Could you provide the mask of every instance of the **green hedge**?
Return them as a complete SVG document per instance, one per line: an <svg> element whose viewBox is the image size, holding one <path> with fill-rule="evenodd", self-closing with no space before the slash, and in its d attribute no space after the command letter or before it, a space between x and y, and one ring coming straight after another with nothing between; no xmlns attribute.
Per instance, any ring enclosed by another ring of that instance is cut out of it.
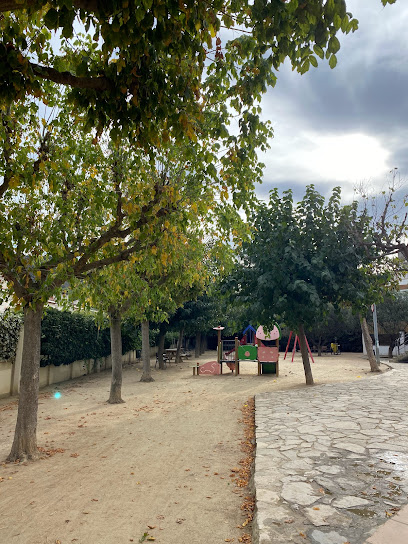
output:
<svg viewBox="0 0 408 544"><path fill-rule="evenodd" d="M42 322L41 349L41 366L53 365L58 366L62 364L69 364L77 360L90 359L103 357L110 354L110 340L109 329L98 329L94 319L90 316L66 311L61 311L53 309L47 309Z"/></svg>
<svg viewBox="0 0 408 544"><path fill-rule="evenodd" d="M111 352L109 327L103 328L98 328L97 324L92 316L52 309L47 309L42 322L41 355L41 366L69 364L77 360L94 359L108 356ZM141 342L140 327L136 327L131 321L123 323L122 330L122 353L141 348Z"/></svg>
<svg viewBox="0 0 408 544"><path fill-rule="evenodd" d="M14 359L19 336L20 330L22 323L22 316L9 313L5 313L1 315L0 324L0 361L3 360Z"/></svg>

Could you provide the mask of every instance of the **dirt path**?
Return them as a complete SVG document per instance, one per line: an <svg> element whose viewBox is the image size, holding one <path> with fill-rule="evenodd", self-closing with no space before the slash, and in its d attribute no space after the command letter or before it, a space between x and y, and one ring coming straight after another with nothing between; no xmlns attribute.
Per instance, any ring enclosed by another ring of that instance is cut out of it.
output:
<svg viewBox="0 0 408 544"><path fill-rule="evenodd" d="M293 362L281 361L281 377L257 376L254 363L242 363L240 377L230 375L193 377L189 362L171 366L164 371L153 370L154 383L139 383L141 370L137 365L124 369L123 397L128 402L118 405L107 405L110 377L109 372L50 387L41 397L39 409L38 445L47 450L60 450L50 457L27 465L3 464L0 468L0 544L121 544L154 540L159 544L214 544L239 541L245 529L239 528L246 518L240 507L247 492L235 486L231 475L243 456L240 447L244 434L241 409L246 400L258 392L304 387L304 377L300 357ZM359 355L317 357L313 370L316 383L354 380L369 376L368 362ZM8 398L0 402L0 460L4 460L10 451L17 408ZM58 400L52 394L58 389L62 395ZM215 359L211 353L199 361Z"/></svg>

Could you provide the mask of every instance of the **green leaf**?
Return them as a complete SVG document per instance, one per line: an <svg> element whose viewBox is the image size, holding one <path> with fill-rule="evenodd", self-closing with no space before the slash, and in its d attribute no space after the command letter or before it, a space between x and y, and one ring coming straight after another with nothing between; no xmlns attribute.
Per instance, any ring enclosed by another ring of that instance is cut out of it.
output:
<svg viewBox="0 0 408 544"><path fill-rule="evenodd" d="M337 31L338 30L340 29L342 24L342 20L340 16L337 14L334 16L333 23L335 27Z"/></svg>
<svg viewBox="0 0 408 544"><path fill-rule="evenodd" d="M336 67L337 63L337 58L335 54L332 54L329 60L329 65L331 69L334 69Z"/></svg>
<svg viewBox="0 0 408 544"><path fill-rule="evenodd" d="M51 30L58 28L59 24L59 15L57 10L53 8L50 8L44 17L44 25Z"/></svg>
<svg viewBox="0 0 408 544"><path fill-rule="evenodd" d="M322 48L320 46L316 45L313 48L315 54L323 60L324 58L324 52Z"/></svg>

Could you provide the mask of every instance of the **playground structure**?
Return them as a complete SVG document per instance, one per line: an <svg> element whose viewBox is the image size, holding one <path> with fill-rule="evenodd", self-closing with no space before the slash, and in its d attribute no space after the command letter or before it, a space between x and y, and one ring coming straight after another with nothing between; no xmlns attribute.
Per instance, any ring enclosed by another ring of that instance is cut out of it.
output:
<svg viewBox="0 0 408 544"><path fill-rule="evenodd" d="M297 344L299 341L298 335L296 334L293 348L292 353L292 362L294 361L294 357L296 352L296 348ZM287 355L290 343L293 333L293 331L290 331L289 337L285 352L284 359L285 360ZM313 363L315 362L308 342L307 337L306 339L307 349ZM300 348L300 344L299 342L299 346Z"/></svg>
<svg viewBox="0 0 408 544"><path fill-rule="evenodd" d="M279 377L279 346L280 330L277 324L269 333L265 334L263 327L261 326L256 330L250 325L243 331L241 340L237 338L222 340L221 333L224 327L218 326L213 329L218 331L217 360L200 366L197 370L197 374L223 374L223 364L227 365L231 371L238 375L240 374L240 362L245 361L249 361L256 362L258 366L258 375L265 374L275 374ZM268 345L273 342L275 345ZM248 343L248 339L253 340Z"/></svg>

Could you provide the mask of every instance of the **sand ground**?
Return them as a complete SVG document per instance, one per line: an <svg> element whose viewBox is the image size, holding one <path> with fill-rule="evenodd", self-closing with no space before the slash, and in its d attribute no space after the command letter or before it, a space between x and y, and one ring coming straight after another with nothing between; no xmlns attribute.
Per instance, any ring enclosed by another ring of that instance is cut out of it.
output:
<svg viewBox="0 0 408 544"><path fill-rule="evenodd" d="M52 454L32 464L0 464L0 544L119 544L154 541L160 544L216 544L226 542L239 542L245 532L250 533L250 527L241 528L246 517L240 508L249 491L235 486L233 477L242 457L241 444L244 439L244 427L241 409L248 399L260 392L305 387L300 354L293 363L281 355L280 378L270 375L257 376L255 363L241 363L241 376L234 376L228 370L221 376L192 376L191 362L173 363L165 371L153 370L154 383L140 383L141 365L132 365L124 369L123 397L126 404L107 405L110 381L108 371L50 387L41 392L38 427L38 446ZM338 356L327 355L317 358L312 368L316 384L370 378L368 361L359 354L345 354ZM2 399L0 403L0 462L4 461L11 447L16 415L16 399ZM207 352L199 361L214 360L215 353ZM56 390L62 392L59 400L53 395Z"/></svg>

